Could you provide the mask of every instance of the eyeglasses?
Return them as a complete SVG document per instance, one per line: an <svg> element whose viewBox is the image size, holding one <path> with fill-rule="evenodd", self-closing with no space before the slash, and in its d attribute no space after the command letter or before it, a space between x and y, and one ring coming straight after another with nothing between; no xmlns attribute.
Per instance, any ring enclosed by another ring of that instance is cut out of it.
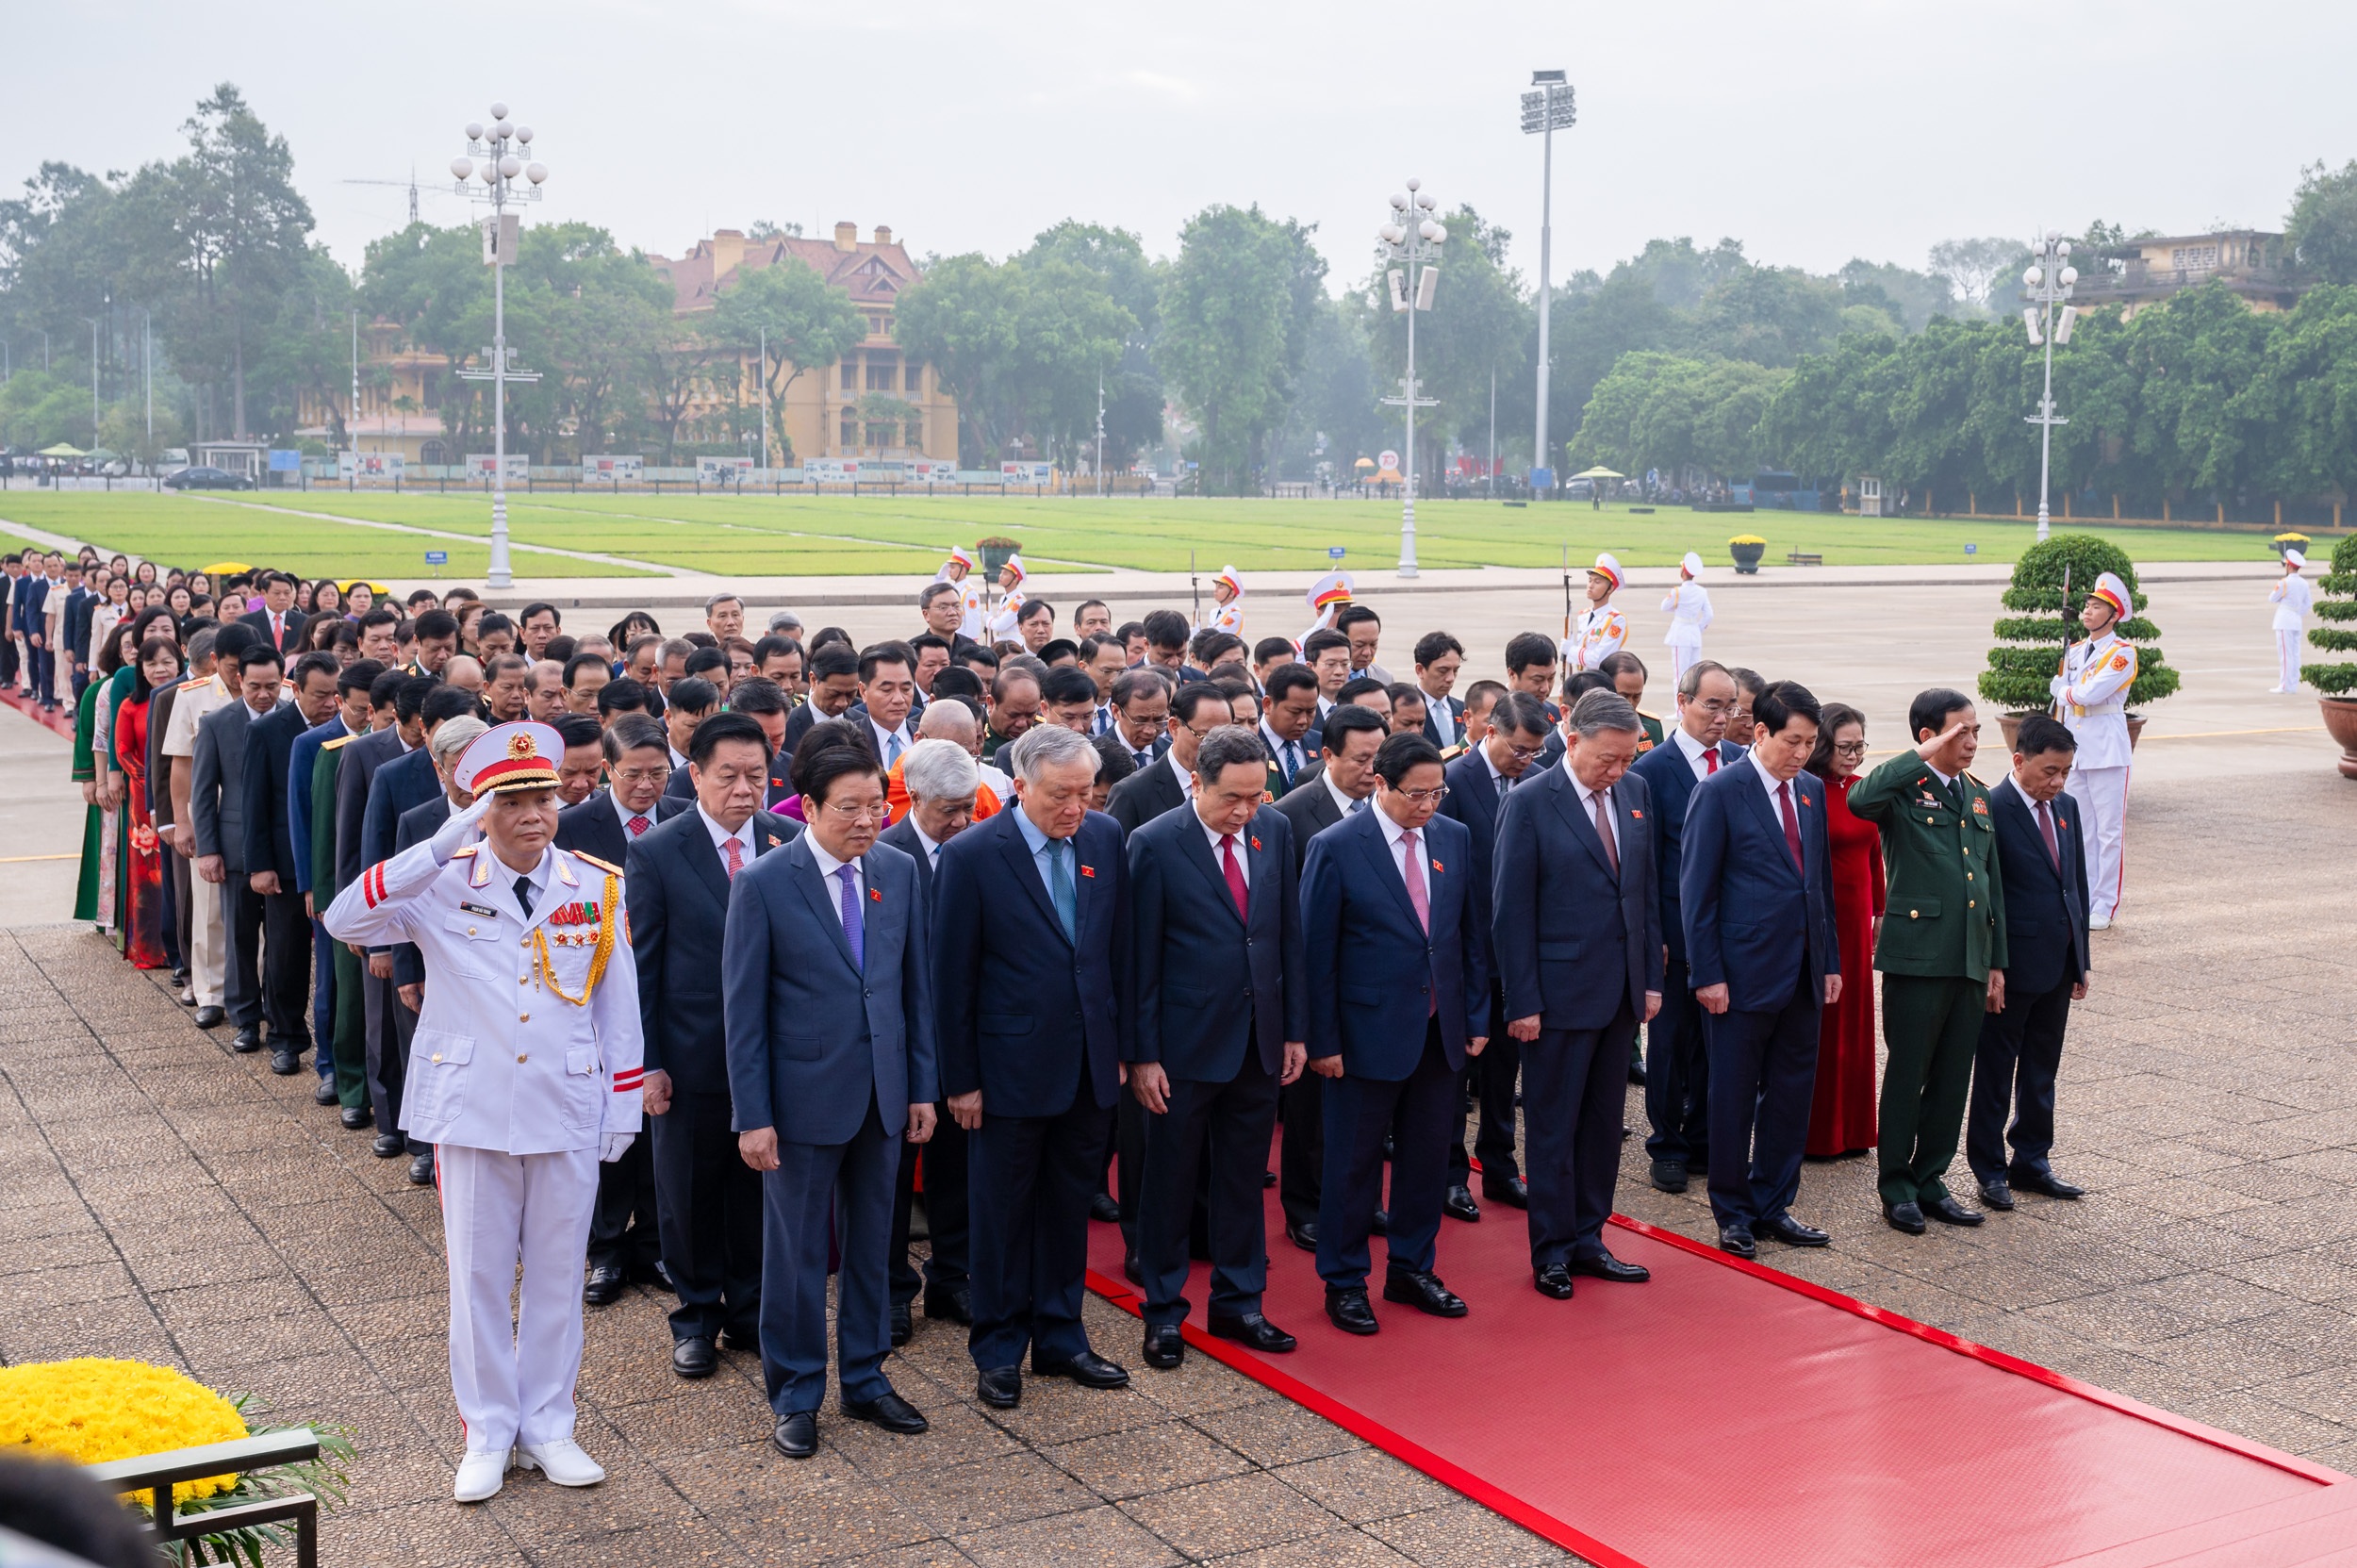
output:
<svg viewBox="0 0 2357 1568"><path fill-rule="evenodd" d="M1508 752L1515 758L1526 761L1542 753L1545 749L1544 743L1535 746L1522 746L1508 741Z"/></svg>
<svg viewBox="0 0 2357 1568"><path fill-rule="evenodd" d="M1695 708L1706 714L1714 716L1730 713L1736 710L1736 703L1727 700L1695 700L1689 701L1686 705Z"/></svg>
<svg viewBox="0 0 2357 1568"><path fill-rule="evenodd" d="M1395 791L1412 805L1421 806L1428 803L1436 804L1449 794L1448 786L1443 785L1419 791L1412 789Z"/></svg>
<svg viewBox="0 0 2357 1568"><path fill-rule="evenodd" d="M671 769L659 766L623 768L617 771L616 777L624 783L639 784L668 781Z"/></svg>
<svg viewBox="0 0 2357 1568"><path fill-rule="evenodd" d="M855 825L863 822L881 821L888 813L888 808L882 804L864 806L831 801L822 808L829 814L842 823Z"/></svg>
<svg viewBox="0 0 2357 1568"><path fill-rule="evenodd" d="M1868 748L1863 740L1852 742L1835 742L1831 748L1833 753L1846 757L1864 757Z"/></svg>

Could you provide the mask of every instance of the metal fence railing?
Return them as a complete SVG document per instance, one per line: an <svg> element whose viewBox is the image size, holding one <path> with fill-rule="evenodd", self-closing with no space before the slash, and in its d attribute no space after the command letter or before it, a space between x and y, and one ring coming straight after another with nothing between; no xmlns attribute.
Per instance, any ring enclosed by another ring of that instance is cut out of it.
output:
<svg viewBox="0 0 2357 1568"><path fill-rule="evenodd" d="M309 1493L293 1493L181 1514L173 1504L173 1488L178 1482L317 1460L321 1444L310 1428L294 1428L217 1444L190 1447L88 1466L84 1474L112 1490L149 1494L151 1527L161 1543L189 1542L247 1527L289 1524L294 1527L297 1568L318 1568L319 1501Z"/></svg>

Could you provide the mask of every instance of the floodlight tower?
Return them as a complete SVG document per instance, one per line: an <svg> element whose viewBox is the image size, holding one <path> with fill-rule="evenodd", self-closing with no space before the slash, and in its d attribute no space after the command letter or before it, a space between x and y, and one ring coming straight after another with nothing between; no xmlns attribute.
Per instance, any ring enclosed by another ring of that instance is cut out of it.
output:
<svg viewBox="0 0 2357 1568"><path fill-rule="evenodd" d="M465 126L469 155L453 158L450 166L459 194L490 206L491 217L486 227L486 258L494 271L494 332L487 371L459 372L465 379L491 381L494 392L494 468L492 477L493 511L487 586L503 589L513 586L506 511L504 452L504 390L507 381L537 382L538 374L511 368L503 329L503 275L519 234L519 215L508 212L509 204L540 200L549 171L543 163L525 161L535 136L532 127L512 124L504 102L490 106L493 124L470 123ZM470 177L480 177L482 190L469 185Z"/></svg>
<svg viewBox="0 0 2357 1568"><path fill-rule="evenodd" d="M1415 435L1417 407L1436 405L1437 400L1420 397L1414 370L1416 313L1431 309L1438 280L1438 255L1447 237L1446 228L1433 216L1438 204L1430 192L1420 190L1420 180L1409 178L1406 191L1389 198L1394 216L1377 230L1384 259L1399 263L1386 272L1393 310L1408 316L1406 370L1399 397L1380 400L1405 408L1405 444L1403 457L1403 519L1397 576L1413 579L1419 575L1415 548Z"/></svg>
<svg viewBox="0 0 2357 1568"><path fill-rule="evenodd" d="M2071 244L2055 230L2048 230L2034 245L2032 265L2021 275L2027 300L2034 302L2024 307L2023 316L2030 344L2044 347L2044 388L2037 412L2026 421L2041 427L2040 484L2036 539L2043 543L2050 536L2049 487L2052 428L2069 421L2056 417L2051 389L2054 344L2069 344L2075 320L2075 308L2063 304L2070 298L2079 272L2069 262ZM2056 305L2063 305L2057 320Z"/></svg>
<svg viewBox="0 0 2357 1568"><path fill-rule="evenodd" d="M1531 482L1534 494L1541 481L1552 486L1553 472L1548 452L1548 406L1550 392L1550 307L1552 131L1575 124L1574 93L1563 70L1539 70L1532 74L1533 91L1522 93L1522 130L1526 134L1541 134L1542 140L1542 217L1541 238L1536 430Z"/></svg>

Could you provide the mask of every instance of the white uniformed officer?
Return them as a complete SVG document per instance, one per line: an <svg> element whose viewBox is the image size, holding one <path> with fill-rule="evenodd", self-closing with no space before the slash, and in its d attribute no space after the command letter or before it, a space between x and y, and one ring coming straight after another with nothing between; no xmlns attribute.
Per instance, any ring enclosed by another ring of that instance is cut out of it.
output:
<svg viewBox="0 0 2357 1568"><path fill-rule="evenodd" d="M2118 575L2101 572L2079 619L2090 635L2072 645L2064 655L2061 672L2049 687L2077 742L2071 790L2079 799L2090 893L2089 928L2108 930L2122 894L2124 816L2132 753L2125 716L2125 698L2138 669L2136 649L2118 636L2115 627L2132 612L2132 595Z"/></svg>
<svg viewBox="0 0 2357 1568"><path fill-rule="evenodd" d="M2297 693L2300 685L2299 649L2307 613L2313 604L2313 589L2300 573L2306 560L2298 549L2286 549L2283 553L2283 575L2270 590L2268 600L2274 605L2272 623L2278 652L2279 682L2272 691L2278 694Z"/></svg>
<svg viewBox="0 0 2357 1568"><path fill-rule="evenodd" d="M1240 576L1232 564L1224 567L1213 580L1214 606L1203 622L1203 627L1242 637L1244 625L1243 586Z"/></svg>
<svg viewBox="0 0 2357 1568"><path fill-rule="evenodd" d="M453 782L475 800L431 840L370 867L323 914L336 939L371 945L412 942L423 955L426 983L406 1076L402 1126L414 1137L437 1144L450 1280L452 1378L468 1442L453 1491L461 1503L495 1495L510 1462L539 1469L560 1485L595 1485L605 1474L574 1442L574 1388L584 1346L581 1285L600 1162L620 1159L641 1127L642 1031L619 869L553 847L560 735L544 723L506 723L487 731L462 754ZM508 1306L520 1259L523 1281L514 1320Z"/></svg>
<svg viewBox="0 0 2357 1568"><path fill-rule="evenodd" d="M1624 616L1610 604L1611 596L1624 586L1624 574L1618 559L1609 553L1601 553L1588 573L1588 596L1591 607L1577 618L1561 649L1566 673L1600 668L1603 660L1624 646L1627 631Z"/></svg>
<svg viewBox="0 0 2357 1568"><path fill-rule="evenodd" d="M1712 623L1713 612L1708 594L1699 582L1705 565L1699 553L1689 550L1682 559L1680 582L1662 602L1661 609L1672 616L1672 623L1663 642L1672 650L1672 688L1679 686L1685 668L1700 659L1704 633Z"/></svg>
<svg viewBox="0 0 2357 1568"><path fill-rule="evenodd" d="M1010 554L1002 566L998 579L1001 594L998 610L988 621L991 641L1020 640L1019 622L1027 599L1021 586L1028 574L1019 554Z"/></svg>
<svg viewBox="0 0 2357 1568"><path fill-rule="evenodd" d="M964 546L951 548L948 557L936 575L936 580L950 583L960 588L963 613L960 635L977 641L983 640L987 627L987 602L984 584L971 576L978 559Z"/></svg>
<svg viewBox="0 0 2357 1568"><path fill-rule="evenodd" d="M1355 580L1349 572L1337 569L1329 571L1317 579L1305 592L1305 601L1315 619L1300 638L1295 639L1296 655L1309 635L1319 631L1332 629L1341 609L1354 602Z"/></svg>

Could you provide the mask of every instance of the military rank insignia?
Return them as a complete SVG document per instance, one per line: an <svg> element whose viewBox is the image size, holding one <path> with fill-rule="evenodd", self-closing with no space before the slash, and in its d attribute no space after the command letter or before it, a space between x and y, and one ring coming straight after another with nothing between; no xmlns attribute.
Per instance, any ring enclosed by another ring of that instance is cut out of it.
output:
<svg viewBox="0 0 2357 1568"><path fill-rule="evenodd" d="M1989 815L1987 803L1985 797L1976 796L1972 802L1974 814L1978 817L1986 817Z"/></svg>
<svg viewBox="0 0 2357 1568"><path fill-rule="evenodd" d="M569 947L596 947L600 941L602 921L601 907L595 900L576 900L560 906L551 913L548 923L552 927L572 928L555 933L552 939L555 945Z"/></svg>

